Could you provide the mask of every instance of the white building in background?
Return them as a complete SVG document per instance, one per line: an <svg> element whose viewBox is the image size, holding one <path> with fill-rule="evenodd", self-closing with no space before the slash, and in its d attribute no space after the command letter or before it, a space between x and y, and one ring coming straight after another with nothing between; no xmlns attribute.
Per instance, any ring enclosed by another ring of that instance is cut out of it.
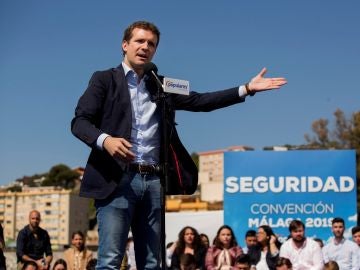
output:
<svg viewBox="0 0 360 270"><path fill-rule="evenodd" d="M198 152L199 160L199 183L200 187L201 201L212 202L218 202L223 201L224 169L223 171L224 163L224 152L235 151L245 151L254 150L253 148L245 146L232 146L225 149L213 150L214 151Z"/></svg>
<svg viewBox="0 0 360 270"><path fill-rule="evenodd" d="M74 193L70 190L61 189L53 187L23 187L22 192L0 192L0 222L4 228L4 234L5 240L16 240L18 232L28 223L29 212L34 209L40 212L42 220L40 226L48 231L53 246L57 246L68 245L71 241L71 235L73 231L81 230L85 233L88 228L89 199L83 198Z"/></svg>

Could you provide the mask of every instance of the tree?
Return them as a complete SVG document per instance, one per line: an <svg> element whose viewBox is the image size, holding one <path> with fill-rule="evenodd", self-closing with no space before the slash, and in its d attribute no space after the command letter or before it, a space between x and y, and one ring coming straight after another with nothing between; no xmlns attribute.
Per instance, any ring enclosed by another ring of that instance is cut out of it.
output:
<svg viewBox="0 0 360 270"><path fill-rule="evenodd" d="M325 119L320 119L313 122L312 126L312 130L315 135L311 136L305 133L305 138L308 144L301 148L316 149L354 149L356 152L357 177L358 211L360 208L360 148L360 111L353 113L348 120L342 110L338 109L334 113L335 119L335 123L332 131L329 131L328 125L329 121Z"/></svg>
<svg viewBox="0 0 360 270"><path fill-rule="evenodd" d="M68 189L74 188L75 184L75 180L79 178L79 173L76 172L72 170L67 166L63 164L59 164L52 167L47 175L45 180L42 182L42 186L60 186L65 188Z"/></svg>
<svg viewBox="0 0 360 270"><path fill-rule="evenodd" d="M199 169L199 155L195 152L194 151L191 155L191 157L195 164L198 169Z"/></svg>

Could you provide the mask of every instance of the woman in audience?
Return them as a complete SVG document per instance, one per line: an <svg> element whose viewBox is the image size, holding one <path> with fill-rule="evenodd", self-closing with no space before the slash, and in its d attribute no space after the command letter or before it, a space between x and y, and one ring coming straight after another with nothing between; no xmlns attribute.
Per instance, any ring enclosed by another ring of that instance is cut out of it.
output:
<svg viewBox="0 0 360 270"><path fill-rule="evenodd" d="M210 247L210 243L209 239L207 235L203 233L202 234L201 232L200 237L206 249L208 249Z"/></svg>
<svg viewBox="0 0 360 270"><path fill-rule="evenodd" d="M235 259L243 253L241 247L237 243L235 236L231 227L227 225L223 225L218 229L217 234L214 241L214 245L209 248L207 252L205 262L206 270L225 270L236 269L234 267Z"/></svg>
<svg viewBox="0 0 360 270"><path fill-rule="evenodd" d="M277 238L270 226L266 225L263 225L258 228L257 235L257 245L249 247L248 254L250 257L250 262L252 266L256 266L257 270L276 270L276 263L278 259L279 255L280 243Z"/></svg>
<svg viewBox="0 0 360 270"><path fill-rule="evenodd" d="M195 228L189 226L185 226L180 232L178 236L178 240L173 244L174 250L171 261L171 269L180 269L180 261L181 255L186 254L192 254L195 258L196 265L196 269L200 269L200 270L204 269L204 262L206 253L206 249L202 242L199 234Z"/></svg>
<svg viewBox="0 0 360 270"><path fill-rule="evenodd" d="M79 231L72 233L72 247L68 249L64 252L64 258L67 263L67 266L69 270L85 270L87 263L92 259L93 255L91 251L86 249L85 244L84 234L80 231Z"/></svg>
<svg viewBox="0 0 360 270"><path fill-rule="evenodd" d="M53 266L52 270L67 270L67 265L66 261L62 259L57 259L59 260L56 260Z"/></svg>

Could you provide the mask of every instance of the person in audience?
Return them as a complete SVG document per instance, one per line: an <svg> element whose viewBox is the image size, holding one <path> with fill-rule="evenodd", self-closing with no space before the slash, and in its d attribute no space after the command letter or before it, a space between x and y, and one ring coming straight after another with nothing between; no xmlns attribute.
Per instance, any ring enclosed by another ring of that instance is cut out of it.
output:
<svg viewBox="0 0 360 270"><path fill-rule="evenodd" d="M127 242L126 248L126 252L125 254L127 257L128 270L137 270L136 265L135 253L134 248L134 244L133 237L131 236L129 236ZM171 263L171 259L170 257L170 261ZM170 265L171 264L167 265L170 266Z"/></svg>
<svg viewBox="0 0 360 270"><path fill-rule="evenodd" d="M51 262L53 257L50 239L48 232L40 227L41 217L40 213L36 210L32 210L29 214L29 224L19 231L17 238L16 251L18 265L18 269L22 268L24 264L31 261L36 263L39 270L49 270Z"/></svg>
<svg viewBox="0 0 360 270"><path fill-rule="evenodd" d="M291 261L287 258L281 257L280 256L276 262L276 270L292 270L292 265Z"/></svg>
<svg viewBox="0 0 360 270"><path fill-rule="evenodd" d="M166 249L166 264L169 269L170 269L172 257L176 247L176 242L169 242L168 244L167 242Z"/></svg>
<svg viewBox="0 0 360 270"><path fill-rule="evenodd" d="M206 270L225 270L232 269L235 263L235 259L240 255L243 254L242 248L237 244L236 238L231 227L227 225L223 225L218 229L216 237L215 237L213 246L210 247L207 252L205 262Z"/></svg>
<svg viewBox="0 0 360 270"><path fill-rule="evenodd" d="M251 265L256 266L256 270L275 270L276 266L276 262L279 256L279 250L281 245L273 231L271 227L267 225L263 225L258 228L257 235L257 242L254 246L250 246L248 253L250 260Z"/></svg>
<svg viewBox="0 0 360 270"><path fill-rule="evenodd" d="M93 258L93 256L92 252L85 247L85 239L84 235L81 231L77 231L72 234L71 244L73 245L69 248L70 249L65 250L63 255L66 262L69 270L85 270L86 268L87 263Z"/></svg>
<svg viewBox="0 0 360 270"><path fill-rule="evenodd" d="M245 235L245 241L246 247L243 248L243 252L246 253L248 252L249 247L256 245L257 243L256 231L251 229L252 230L248 230Z"/></svg>
<svg viewBox="0 0 360 270"><path fill-rule="evenodd" d="M4 237L3 228L0 222L0 270L6 270L6 259L4 255L5 242Z"/></svg>
<svg viewBox="0 0 360 270"><path fill-rule="evenodd" d="M324 247L324 243L323 243L322 239L318 238L313 238L313 240L317 242L319 244L320 248L323 248Z"/></svg>
<svg viewBox="0 0 360 270"><path fill-rule="evenodd" d="M250 270L250 258L248 254L240 254L235 260L235 262L234 269L239 270Z"/></svg>
<svg viewBox="0 0 360 270"><path fill-rule="evenodd" d="M86 266L86 270L95 270L97 264L97 260L98 259L94 258L92 259L88 262Z"/></svg>
<svg viewBox="0 0 360 270"><path fill-rule="evenodd" d="M175 246L171 261L171 265L172 269L180 269L180 258L182 254L190 254L194 255L196 263L196 268L200 269L204 269L205 256L207 250L202 242L199 234L195 228L188 226L186 226L179 232L178 239L174 244Z"/></svg>
<svg viewBox="0 0 360 270"><path fill-rule="evenodd" d="M17 269L26 270L37 270L39 269L37 263L33 261L28 261L24 263L22 267L23 268L19 268Z"/></svg>
<svg viewBox="0 0 360 270"><path fill-rule="evenodd" d="M354 242L360 247L360 226L357 226L353 227L351 231L352 231L352 237Z"/></svg>
<svg viewBox="0 0 360 270"><path fill-rule="evenodd" d="M339 270L340 268L339 269L339 264L335 261L330 260L329 262L328 260L328 262L324 264L323 270Z"/></svg>
<svg viewBox="0 0 360 270"><path fill-rule="evenodd" d="M67 270L67 264L65 260L60 258L61 259L56 260L53 266L52 270Z"/></svg>
<svg viewBox="0 0 360 270"><path fill-rule="evenodd" d="M359 253L359 248L357 244L350 240L344 238L345 227L345 223L343 219L339 217L335 217L332 221L332 228L331 228L334 238L329 241L322 249L323 253L324 262L326 263L330 261L336 261L339 266L341 270L360 270Z"/></svg>
<svg viewBox="0 0 360 270"><path fill-rule="evenodd" d="M304 223L300 220L292 220L289 226L290 238L281 245L280 252L280 257L288 258L291 262L294 270L302 270L306 269L317 270L322 270L323 266L323 258L321 249L318 243L310 238L305 237L305 227Z"/></svg>
<svg viewBox="0 0 360 270"><path fill-rule="evenodd" d="M206 234L202 233L200 235L201 240L207 250L210 246L210 243L209 238Z"/></svg>
<svg viewBox="0 0 360 270"><path fill-rule="evenodd" d="M196 270L200 269L196 267L196 259L194 255L193 254L185 253L180 256L180 270Z"/></svg>

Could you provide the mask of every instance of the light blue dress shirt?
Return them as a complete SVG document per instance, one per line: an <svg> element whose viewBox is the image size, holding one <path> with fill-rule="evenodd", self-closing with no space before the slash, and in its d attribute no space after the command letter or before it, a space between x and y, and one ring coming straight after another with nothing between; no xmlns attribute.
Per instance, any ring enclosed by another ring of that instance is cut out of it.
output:
<svg viewBox="0 0 360 270"><path fill-rule="evenodd" d="M159 122L158 116L155 114L156 108L156 103L151 101L150 94L146 88L144 78L140 80L136 73L132 70L124 63L122 63L124 70L131 98L132 120L131 138L130 142L132 145L131 151L135 154L135 163L150 164L159 164L160 139ZM99 149L103 149L103 142L109 135L103 132L97 140L97 145Z"/></svg>
<svg viewBox="0 0 360 270"><path fill-rule="evenodd" d="M132 117L132 126L130 143L132 144L131 150L136 156L134 161L135 163L150 164L158 164L160 155L160 140L159 121L158 117L155 113L157 104L151 101L149 92L146 88L144 78L140 80L135 72L122 61L122 67L123 67L129 90L131 99ZM103 142L110 135L103 133L97 138L97 147L103 151ZM239 97L246 96L246 89L242 84L239 88Z"/></svg>

